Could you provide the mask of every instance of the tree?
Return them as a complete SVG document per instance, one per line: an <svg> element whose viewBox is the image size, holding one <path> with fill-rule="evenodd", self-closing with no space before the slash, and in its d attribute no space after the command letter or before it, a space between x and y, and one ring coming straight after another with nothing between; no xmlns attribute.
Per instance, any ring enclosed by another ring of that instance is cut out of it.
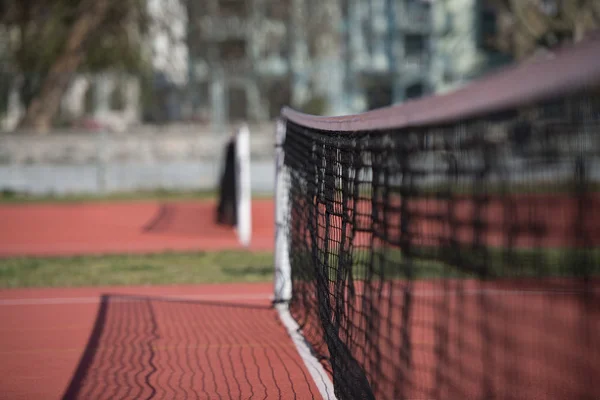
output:
<svg viewBox="0 0 600 400"><path fill-rule="evenodd" d="M497 32L491 40L492 44L501 51L512 55L518 60L530 57L539 51L547 51L559 45L580 41L589 33L597 29L600 25L600 2L596 0L488 0L489 5L496 11L497 19Z"/></svg>
<svg viewBox="0 0 600 400"><path fill-rule="evenodd" d="M59 109L60 101L74 76L81 72L95 72L109 68L136 71L143 69L144 63L140 40L146 25L145 4L142 0L4 0L0 8L0 21L11 33L9 58L15 72L22 77L21 98L26 108L26 113L20 124L20 128L40 133L48 132Z"/></svg>

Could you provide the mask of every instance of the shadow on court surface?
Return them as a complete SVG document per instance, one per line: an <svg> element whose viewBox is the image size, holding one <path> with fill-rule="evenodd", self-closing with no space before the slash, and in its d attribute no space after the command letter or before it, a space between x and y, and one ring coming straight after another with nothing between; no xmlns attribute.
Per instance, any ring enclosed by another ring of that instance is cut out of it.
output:
<svg viewBox="0 0 600 400"><path fill-rule="evenodd" d="M106 294L102 298L94 327L85 350L63 398L68 399L112 398L140 399L145 398L315 398L318 393L284 328L280 324L276 311L268 305L202 301L153 297Z"/></svg>
<svg viewBox="0 0 600 400"><path fill-rule="evenodd" d="M155 215L143 226L142 230L144 233L185 235L192 236L197 236L206 235L207 230L225 230L215 223L216 204L214 207L208 207L204 204L169 202L161 203Z"/></svg>

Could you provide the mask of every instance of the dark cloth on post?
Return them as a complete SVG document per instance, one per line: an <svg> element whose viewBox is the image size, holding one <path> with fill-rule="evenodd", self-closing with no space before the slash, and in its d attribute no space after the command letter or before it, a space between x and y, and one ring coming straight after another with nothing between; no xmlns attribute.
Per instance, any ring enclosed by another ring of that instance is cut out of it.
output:
<svg viewBox="0 0 600 400"><path fill-rule="evenodd" d="M237 225L237 195L236 190L237 186L236 181L236 145L235 140L233 137L226 146L224 157L224 163L220 182L219 193L219 201L217 211L217 224L234 226Z"/></svg>

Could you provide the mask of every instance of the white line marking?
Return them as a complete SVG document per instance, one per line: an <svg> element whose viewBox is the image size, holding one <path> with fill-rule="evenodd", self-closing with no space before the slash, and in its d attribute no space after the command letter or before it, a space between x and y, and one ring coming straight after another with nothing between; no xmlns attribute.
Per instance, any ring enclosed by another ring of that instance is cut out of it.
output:
<svg viewBox="0 0 600 400"><path fill-rule="evenodd" d="M317 387L323 399L333 400L337 399L334 392L333 385L328 375L319 361L313 354L302 336L298 331L299 326L290 314L287 304L280 304L276 306L281 320L296 347L298 352Z"/></svg>
<svg viewBox="0 0 600 400"><path fill-rule="evenodd" d="M456 296L459 295L494 295L498 296L507 295L547 295L572 295L588 293L596 293L600 292L600 289L582 290L570 290L566 289L562 290L558 289L553 290L551 289L546 290L542 289L500 289L482 288L480 289L471 289L423 290L411 290L412 294L416 297L438 297L447 294ZM394 296L404 295L404 291L400 290L394 290L391 294Z"/></svg>
<svg viewBox="0 0 600 400"><path fill-rule="evenodd" d="M160 301L196 300L213 301L253 300L271 300L273 296L272 293L263 293L240 295L233 294L195 295L157 294L113 293L115 294L107 294L112 297L111 302L133 302L143 300L143 298L154 299ZM37 298L0 299L0 306L31 305L56 305L79 304L91 304L100 303L101 295L90 297Z"/></svg>
<svg viewBox="0 0 600 400"><path fill-rule="evenodd" d="M544 290L540 289L509 289L477 288L465 289L449 288L447 289L413 289L411 292L413 296L420 298L437 297L447 295L455 296L460 295L472 296L477 295L492 295L496 296L509 295L574 295L586 293L585 290L553 289ZM273 300L273 293L241 294L184 295L172 294L117 293L116 293L108 293L114 302L128 302L137 301L145 297L165 301L190 300L219 301L256 300ZM25 305L46 305L91 304L98 303L102 294L97 296L81 297L63 297L0 299L0 306ZM393 297L405 295L402 289L395 289L390 293ZM592 288L586 292L596 294L600 292L600 288ZM364 295L364 290L357 290L357 295ZM383 296L389 296L389 291L385 290Z"/></svg>
<svg viewBox="0 0 600 400"><path fill-rule="evenodd" d="M445 289L414 289L408 290L414 298L424 298L439 297L447 295L452 296L476 296L480 295L493 296L528 296L532 295L545 296L556 296L581 295L586 293L593 294L600 294L600 288L592 288L587 290L565 289L513 289L477 288L466 289L449 288ZM376 297L380 295L385 298L404 296L406 291L399 289L378 291L374 288L373 292ZM355 292L356 296L361 297L365 295L364 289L360 289ZM316 294L312 293L309 296L310 299L317 299Z"/></svg>

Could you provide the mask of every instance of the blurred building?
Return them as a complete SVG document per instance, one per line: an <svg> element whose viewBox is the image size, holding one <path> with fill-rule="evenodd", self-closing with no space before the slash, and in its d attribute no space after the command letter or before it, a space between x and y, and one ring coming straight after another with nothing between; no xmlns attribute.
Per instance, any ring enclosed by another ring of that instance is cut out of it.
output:
<svg viewBox="0 0 600 400"><path fill-rule="evenodd" d="M339 11L338 0L207 0L188 2L188 44L190 59L191 104L194 116L202 120L211 120L217 129L222 129L228 122L272 120L278 116L283 106L290 105L316 113L325 114L335 112L334 106L342 101L342 67L338 43Z"/></svg>
<svg viewBox="0 0 600 400"><path fill-rule="evenodd" d="M436 2L433 10L434 32L434 40L432 46L431 82L435 92L440 93L447 92L467 83L511 61L509 56L501 53L490 44L491 40L497 33L498 16L490 1L484 0L449 0Z"/></svg>
<svg viewBox="0 0 600 400"><path fill-rule="evenodd" d="M433 24L431 2L422 0L342 0L343 18L343 33L345 74L344 87L345 97L348 101L346 105L351 112L359 112L401 102L433 91L430 70L431 63Z"/></svg>
<svg viewBox="0 0 600 400"><path fill-rule="evenodd" d="M188 40L191 65L190 76L193 83L193 109L200 115L222 126L228 121L273 119L278 115L282 106L290 104L307 112L322 114L344 114L384 106L433 91L430 70L431 58L432 4L422 0L286 0L278 1L252 0L208 0L203 2L190 2L188 8L189 23Z"/></svg>
<svg viewBox="0 0 600 400"><path fill-rule="evenodd" d="M289 104L291 88L290 75L290 39L288 25L291 9L289 0L274 1L252 0L206 0L188 2L188 46L190 57L190 73L192 111L198 118L211 120L217 128L222 128L226 122L249 121L259 121L274 118L284 104Z"/></svg>
<svg viewBox="0 0 600 400"><path fill-rule="evenodd" d="M449 91L510 60L487 45L486 37L494 34L496 22L494 9L481 0L342 0L344 57L344 96L347 100L346 107L351 112L359 112L401 102L424 95Z"/></svg>

